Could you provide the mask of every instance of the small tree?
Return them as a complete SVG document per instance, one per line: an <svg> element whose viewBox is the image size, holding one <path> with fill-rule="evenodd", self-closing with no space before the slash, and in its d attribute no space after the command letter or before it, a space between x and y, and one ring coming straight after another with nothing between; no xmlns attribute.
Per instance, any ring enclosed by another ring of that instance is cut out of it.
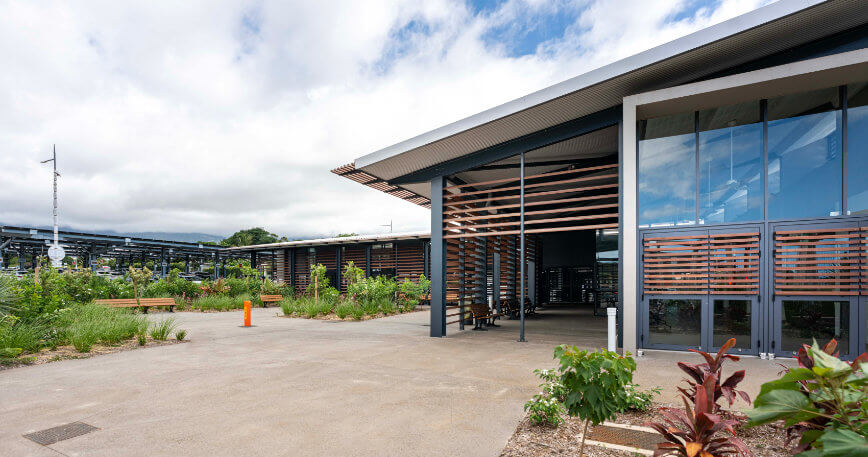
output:
<svg viewBox="0 0 868 457"><path fill-rule="evenodd" d="M326 275L327 269L323 264L317 264L310 267L310 280L309 291L312 290L315 298L315 302L319 302L319 298L323 291L329 287L329 281Z"/></svg>
<svg viewBox="0 0 868 457"><path fill-rule="evenodd" d="M615 420L617 412L626 408L628 403L626 385L632 384L632 377L636 367L635 360L628 356L621 356L615 352L606 351L592 352L581 350L573 346L561 345L554 350L555 358L560 360L559 370L562 384L566 392L564 404L570 416L579 417L584 423L580 452L582 457L589 424L598 425L607 420Z"/></svg>
<svg viewBox="0 0 868 457"><path fill-rule="evenodd" d="M129 269L129 276L133 285L134 295L137 305L141 306L140 298L141 292L143 287L148 284L150 280L153 276L153 272L147 268L138 269L131 266Z"/></svg>
<svg viewBox="0 0 868 457"><path fill-rule="evenodd" d="M345 265L342 278L344 279L348 287L361 281L365 279L365 272L362 268L356 267L353 261L348 261Z"/></svg>

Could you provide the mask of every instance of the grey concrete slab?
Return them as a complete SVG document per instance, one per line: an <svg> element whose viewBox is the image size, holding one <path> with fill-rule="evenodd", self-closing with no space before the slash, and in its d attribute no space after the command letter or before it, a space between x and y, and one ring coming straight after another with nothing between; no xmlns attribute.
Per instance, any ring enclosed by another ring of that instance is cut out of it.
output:
<svg viewBox="0 0 868 457"><path fill-rule="evenodd" d="M427 338L428 313L416 313L363 322L331 322L277 317L277 309L254 309L252 328L241 328L242 313L178 313L172 314L188 332L190 343L137 350L0 372L0 455L138 456L171 455L312 455L446 455L497 456L523 415L523 403L537 391L533 368L554 366L552 347L561 342L596 347L604 343L598 326L605 322L573 317L528 320L528 343L516 343L517 330L512 321L501 321L502 327L486 332L456 332L452 325L448 339ZM674 385L681 379L673 363L699 356L654 352L641 360L638 381L645 386L663 385L666 396L674 398ZM101 430L42 448L21 435L74 421L83 421ZM772 363L755 359L741 362L748 370L751 394L758 390L759 383L778 371ZM578 323L587 327L584 331L568 331ZM151 315L152 320L167 317L168 313Z"/></svg>

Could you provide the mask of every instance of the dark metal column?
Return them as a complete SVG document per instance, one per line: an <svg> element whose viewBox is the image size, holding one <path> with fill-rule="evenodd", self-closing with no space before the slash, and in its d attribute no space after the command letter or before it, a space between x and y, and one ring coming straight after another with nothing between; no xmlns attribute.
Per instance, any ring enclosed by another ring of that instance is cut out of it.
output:
<svg viewBox="0 0 868 457"><path fill-rule="evenodd" d="M295 248L288 248L287 251L290 264L290 284L294 291L296 287L296 277L295 254Z"/></svg>
<svg viewBox="0 0 868 457"><path fill-rule="evenodd" d="M336 246L336 283L334 286L339 292L341 288L342 270L341 246Z"/></svg>
<svg viewBox="0 0 868 457"><path fill-rule="evenodd" d="M440 176L431 180L431 276L430 330L430 337L442 337L446 335L445 278L446 259L445 244L443 238L443 194L444 178Z"/></svg>
<svg viewBox="0 0 868 457"><path fill-rule="evenodd" d="M371 245L366 245L368 246L365 246L366 257L365 268L365 273L366 277L370 277L371 275Z"/></svg>
<svg viewBox="0 0 868 457"><path fill-rule="evenodd" d="M520 292L520 335L519 342L525 342L525 294L526 268L525 264L526 260L525 239L525 153L522 152L520 158L520 251L520 282L519 286Z"/></svg>
<svg viewBox="0 0 868 457"><path fill-rule="evenodd" d="M255 251L251 251L250 261L251 263L251 268L256 269L257 269L257 252Z"/></svg>

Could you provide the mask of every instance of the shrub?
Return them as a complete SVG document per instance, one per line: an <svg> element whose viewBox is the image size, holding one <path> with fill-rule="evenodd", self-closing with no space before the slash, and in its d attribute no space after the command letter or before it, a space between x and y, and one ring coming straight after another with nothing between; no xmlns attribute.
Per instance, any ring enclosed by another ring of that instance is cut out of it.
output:
<svg viewBox="0 0 868 457"><path fill-rule="evenodd" d="M812 346L803 345L798 354L798 368L786 369L781 379L764 383L755 401L755 408L748 412L749 427L779 420L783 420L788 429L789 442L799 440L792 453L808 456L846 456L865 455L868 448L868 394L865 389L868 384L868 354L864 353L850 363L840 360L836 352L837 342L833 339L821 349L814 340Z"/></svg>
<svg viewBox="0 0 868 457"><path fill-rule="evenodd" d="M152 323L149 332L150 336L155 340L160 341L164 341L168 339L169 335L177 328L177 324L174 318L165 318Z"/></svg>
<svg viewBox="0 0 868 457"><path fill-rule="evenodd" d="M18 297L15 291L14 278L0 274L0 317L5 315L12 314L17 311Z"/></svg>
<svg viewBox="0 0 868 457"><path fill-rule="evenodd" d="M40 321L25 322L11 315L9 316L0 317L0 350L5 349L15 349L19 352L36 352L45 345L45 340L49 338L51 331L49 326Z"/></svg>
<svg viewBox="0 0 868 457"><path fill-rule="evenodd" d="M137 336L137 341L140 346L145 346L147 341L146 338L147 335L144 333L139 333L135 336Z"/></svg>
<svg viewBox="0 0 868 457"><path fill-rule="evenodd" d="M224 311L244 308L243 307L243 297L232 297L225 295L211 295L195 299L191 303L191 308L203 311Z"/></svg>
<svg viewBox="0 0 868 457"><path fill-rule="evenodd" d="M567 413L562 401L565 393L564 388L557 373L553 370L535 370L534 373L538 375L544 382L538 386L541 388L540 393L536 395L524 405L525 411L529 411L529 419L532 424L537 425L549 425L555 427L559 426L564 421L563 416Z"/></svg>
<svg viewBox="0 0 868 457"><path fill-rule="evenodd" d="M281 310L285 316L291 316L297 312L296 303L296 299L291 297L285 297L280 303Z"/></svg>
<svg viewBox="0 0 868 457"><path fill-rule="evenodd" d="M661 390L659 387L646 390L640 390L638 384L629 384L625 386L627 395L625 408L619 412L625 412L629 410L645 412L653 405L653 397L660 394Z"/></svg>
<svg viewBox="0 0 868 457"><path fill-rule="evenodd" d="M397 312L397 307L394 301L388 300L380 300L379 308L382 313L386 315L390 315Z"/></svg>
<svg viewBox="0 0 868 457"><path fill-rule="evenodd" d="M79 352L89 352L93 344L99 342L111 345L116 344L131 338L138 333L146 318L138 316L126 309L110 308L93 304L85 305L77 305L64 310L59 314L58 323L65 339L69 341Z"/></svg>
<svg viewBox="0 0 868 457"><path fill-rule="evenodd" d="M730 408L734 404L736 395L740 396L745 402L750 403L750 399L746 392L736 390L736 386L742 381L745 375L745 370L736 371L721 384L723 363L728 359L738 361L740 357L726 353L736 344L736 339L730 338L719 350L715 356L705 352L693 349L689 350L702 356L707 362L699 364L693 364L682 362L677 363L678 367L690 376L691 380L686 378L689 387L679 387L678 389L684 397L692 401L695 397L696 389L705 384L705 379L711 376L715 376L715 382L713 399L715 407L712 412L716 413L720 411L721 407L718 403L721 397L726 399Z"/></svg>
<svg viewBox="0 0 868 457"><path fill-rule="evenodd" d="M607 420L615 420L617 412L623 410L627 404L625 386L632 383L632 377L636 367L635 361L630 356L621 356L614 352L607 351L591 352L579 349L573 346L561 345L554 350L555 358L560 360L559 370L561 382L565 390L564 405L570 416L576 416L585 422L579 456L583 455L584 444L589 424L598 425Z"/></svg>
<svg viewBox="0 0 868 457"><path fill-rule="evenodd" d="M753 455L745 444L735 436L734 426L740 423L735 420L725 420L713 412L717 406L714 399L717 380L714 374L705 377L704 383L694 389L695 394L692 407L682 390L683 410L675 408L661 408L660 413L663 418L663 423L649 423L666 441L657 445L655 456L675 455L680 456L715 456L739 453L745 456ZM728 432L731 436L722 436L720 432Z"/></svg>
<svg viewBox="0 0 868 457"><path fill-rule="evenodd" d="M355 303L350 313L351 317L355 320L360 320L364 317L365 313L365 312L362 308L362 307Z"/></svg>
<svg viewBox="0 0 868 457"><path fill-rule="evenodd" d="M182 341L185 339L186 335L186 330L182 329L181 330L177 330L175 333L175 336L178 341Z"/></svg>

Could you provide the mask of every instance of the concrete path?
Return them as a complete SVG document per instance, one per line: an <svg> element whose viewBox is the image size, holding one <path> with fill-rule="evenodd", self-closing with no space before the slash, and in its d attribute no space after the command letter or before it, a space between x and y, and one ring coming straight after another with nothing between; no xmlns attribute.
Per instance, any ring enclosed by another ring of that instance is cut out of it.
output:
<svg viewBox="0 0 868 457"><path fill-rule="evenodd" d="M174 313L192 342L0 371L0 456L238 456L359 456L498 455L523 415L523 405L537 390L532 368L553 367L552 351L555 341L579 344L585 341L535 335L529 322L528 344L516 344L512 324L487 332L462 332L445 339L428 338L427 311L364 322L336 322L280 318L274 308L254 310L254 328L240 328L241 313ZM673 362L699 356L656 352L640 360L639 384L664 386L667 398L674 398L674 386L681 378ZM75 421L87 422L100 430L43 448L21 435ZM760 383L778 371L776 364L751 358L739 364L748 369L749 391L755 395Z"/></svg>

